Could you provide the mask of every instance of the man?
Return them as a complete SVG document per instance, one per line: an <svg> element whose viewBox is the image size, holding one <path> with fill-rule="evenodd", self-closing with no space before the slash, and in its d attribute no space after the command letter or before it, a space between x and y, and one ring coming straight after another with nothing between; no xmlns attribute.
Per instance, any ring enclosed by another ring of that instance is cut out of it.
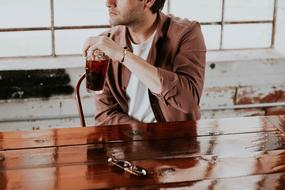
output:
<svg viewBox="0 0 285 190"><path fill-rule="evenodd" d="M96 37L89 37L85 43L83 49L85 56L87 51L93 51L98 48L111 58L108 70L103 94L96 95L96 110L95 119L98 125L103 125L145 122L159 122L189 120L195 120L200 118L199 104L204 82L205 59L206 49L200 27L199 23L164 15L161 11L166 0L107 0L106 5L109 11L110 23L113 27L104 35ZM108 32L111 37L106 37Z"/></svg>

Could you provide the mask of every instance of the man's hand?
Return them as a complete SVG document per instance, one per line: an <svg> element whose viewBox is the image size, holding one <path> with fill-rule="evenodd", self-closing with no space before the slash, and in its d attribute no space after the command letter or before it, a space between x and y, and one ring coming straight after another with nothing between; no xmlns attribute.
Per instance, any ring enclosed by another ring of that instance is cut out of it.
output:
<svg viewBox="0 0 285 190"><path fill-rule="evenodd" d="M89 37L85 43L84 42L83 53L86 57L88 51L93 51L97 49L98 49L105 53L108 57L112 59L112 60L119 61L124 57L124 60L123 64L130 70L132 74L136 75L144 84L146 87L150 89L153 93L160 94L162 91L162 86L158 72L158 69L154 66L150 64L145 60L138 56L132 53L128 53L124 56L124 52L124 49L117 44L109 38L105 36L100 36L96 37Z"/></svg>
<svg viewBox="0 0 285 190"><path fill-rule="evenodd" d="M109 57L113 60L121 61L119 60L122 58L124 49L121 47L119 45L109 38L105 36L97 36L95 37L89 37L84 44L83 49L83 55L85 56L87 55L87 51L93 51L97 49L101 50L103 52Z"/></svg>

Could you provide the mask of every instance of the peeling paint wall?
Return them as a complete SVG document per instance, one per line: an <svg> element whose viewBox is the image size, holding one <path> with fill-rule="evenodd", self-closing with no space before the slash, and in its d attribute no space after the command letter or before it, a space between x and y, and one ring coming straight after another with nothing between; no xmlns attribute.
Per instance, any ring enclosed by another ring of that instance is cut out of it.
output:
<svg viewBox="0 0 285 190"><path fill-rule="evenodd" d="M206 82L201 104L203 112L203 118L215 118L228 117L243 116L266 115L270 115L276 113L280 114L285 112L285 58L276 58L274 59L257 59L242 61L237 60L233 61L217 62L208 63L206 71Z"/></svg>
<svg viewBox="0 0 285 190"><path fill-rule="evenodd" d="M283 114L285 113L285 58L277 58L273 60L256 59L252 60L230 61L213 61L207 63L205 87L201 101L202 119L232 117ZM5 99L7 100L0 100L0 130L33 130L58 127L78 127L80 124L74 94L65 94L61 95L54 95L47 98ZM93 115L95 106L93 96L85 91L85 84L83 81L81 90L83 106L88 124L90 125L94 124L94 120ZM85 72L83 67L67 68L63 71L70 77L70 81L63 84L74 87L78 79Z"/></svg>
<svg viewBox="0 0 285 190"><path fill-rule="evenodd" d="M276 86L264 86L254 87L256 86L249 87L245 87L237 88L237 95L235 99L235 103L238 105L247 104L253 104L266 103L285 102L285 87L284 85Z"/></svg>

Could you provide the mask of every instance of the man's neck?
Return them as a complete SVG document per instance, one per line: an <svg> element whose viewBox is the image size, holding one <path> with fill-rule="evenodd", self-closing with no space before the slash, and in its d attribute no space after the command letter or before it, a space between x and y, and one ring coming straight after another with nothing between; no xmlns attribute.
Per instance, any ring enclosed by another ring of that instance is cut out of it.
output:
<svg viewBox="0 0 285 190"><path fill-rule="evenodd" d="M153 33L156 29L157 25L157 20L158 14L152 14L150 15L149 15L139 23L137 23L137 25L132 26L128 26L128 28L132 42L136 44L139 44L147 40Z"/></svg>

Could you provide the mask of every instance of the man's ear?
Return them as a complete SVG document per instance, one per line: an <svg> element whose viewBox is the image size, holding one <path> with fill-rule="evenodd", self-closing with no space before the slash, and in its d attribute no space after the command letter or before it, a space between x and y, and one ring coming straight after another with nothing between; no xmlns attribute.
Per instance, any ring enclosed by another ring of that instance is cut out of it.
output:
<svg viewBox="0 0 285 190"><path fill-rule="evenodd" d="M145 7L150 9L152 7L156 0L145 0Z"/></svg>

